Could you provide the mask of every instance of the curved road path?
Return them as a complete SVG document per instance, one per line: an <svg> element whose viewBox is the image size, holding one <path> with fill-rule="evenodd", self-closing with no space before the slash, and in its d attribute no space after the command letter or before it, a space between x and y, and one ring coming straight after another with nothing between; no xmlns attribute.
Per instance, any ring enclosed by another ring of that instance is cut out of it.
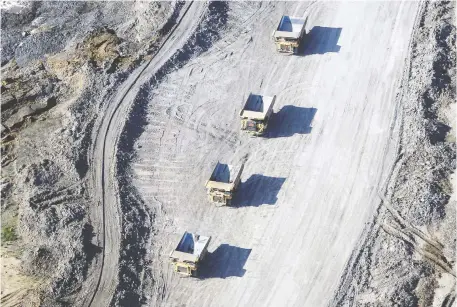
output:
<svg viewBox="0 0 457 307"><path fill-rule="evenodd" d="M181 9L181 13L176 24L152 60L135 70L119 88L114 96L107 104L95 133L90 161L91 175L91 187L95 204L90 215L99 246L103 248L103 252L95 265L96 269L92 278L88 280L89 288L93 294L86 297L82 304L84 306L109 306L118 283L118 269L120 253L121 233L121 218L120 201L117 190L115 175L116 155L118 140L124 126L128 112L142 84L148 81L176 51L183 46L196 27L206 8L206 2L189 2Z"/></svg>

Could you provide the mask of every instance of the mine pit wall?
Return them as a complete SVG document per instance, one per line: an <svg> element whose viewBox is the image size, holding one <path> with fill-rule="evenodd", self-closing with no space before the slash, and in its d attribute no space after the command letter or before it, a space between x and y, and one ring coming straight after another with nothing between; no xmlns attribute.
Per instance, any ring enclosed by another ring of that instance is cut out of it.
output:
<svg viewBox="0 0 457 307"><path fill-rule="evenodd" d="M122 213L122 237L119 276L119 284L111 304L122 306L139 306L147 302L146 291L150 292L151 288L157 288L151 272L147 266L148 261L154 261L147 259L152 247L150 242L153 241L154 227L154 213L144 203L132 183L132 173L131 165L135 158L135 143L142 133L147 122L146 118L148 105L153 98L152 92L154 88L164 80L169 73L184 66L191 59L208 50L221 36L220 32L226 25L228 18L228 2L209 2L205 15L195 31L184 46L173 55L155 75L151 77L147 83L142 86L134 102L120 138L117 153L117 174ZM161 289L155 289L154 292L159 293Z"/></svg>
<svg viewBox="0 0 457 307"><path fill-rule="evenodd" d="M174 24L166 22L169 10L175 3L165 4L160 11L155 11L157 4L150 4L142 9L128 3L121 4L69 2L34 2L26 5L22 12L17 14L2 10L2 82L2 107L2 135L7 120L13 124L5 130L13 139L2 158L2 174L14 179L8 186L6 198L2 189L2 214L7 209L10 215L20 213L20 217L16 218L18 238L9 245L19 250L13 257L22 255L21 273L40 281L33 291L37 293L40 306L64 306L81 304L93 275L94 260L103 251L95 245L93 223L86 211L93 205L87 183L87 172L91 164L88 158L93 128L97 125L97 115L119 84L157 48L156 44ZM107 59L94 61L88 52L87 41L108 34L117 45L112 47L123 54L107 54ZM136 27L117 27L130 22L132 14L141 17L151 11L154 18L149 13L147 20L148 27L140 26L146 34L141 43L136 44L134 35L128 35ZM2 293L2 304L9 305L11 297ZM63 32L65 37L57 45L52 43L55 37L61 37ZM31 304L28 295L18 301ZM24 115L15 123L17 117L10 114ZM118 65L118 60L123 60L125 65ZM6 151L2 145L2 154Z"/></svg>
<svg viewBox="0 0 457 307"><path fill-rule="evenodd" d="M397 162L385 193L380 190L380 196L383 200L375 217L364 233L362 247L354 252L340 281L340 285L330 306L336 306L377 304L393 306L452 306L455 302L455 294L456 205L451 178L456 166L455 121L456 47L455 2L423 2L416 24L410 47L409 69L401 90L403 94L401 101L402 113L402 130Z"/></svg>

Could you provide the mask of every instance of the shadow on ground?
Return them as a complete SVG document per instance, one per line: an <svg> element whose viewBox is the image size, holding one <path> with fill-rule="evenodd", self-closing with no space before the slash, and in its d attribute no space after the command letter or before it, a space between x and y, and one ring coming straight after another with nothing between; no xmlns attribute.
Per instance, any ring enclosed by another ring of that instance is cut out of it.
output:
<svg viewBox="0 0 457 307"><path fill-rule="evenodd" d="M265 137L268 138L289 137L295 134L310 134L312 129L311 124L313 119L317 111L317 108L308 108L298 107L291 105L287 105L282 108L279 112L273 114L268 125L268 128Z"/></svg>
<svg viewBox="0 0 457 307"><path fill-rule="evenodd" d="M253 174L246 182L240 184L239 188L235 195L233 203L233 207L243 207L252 206L257 207L264 204L269 205L274 205L277 200L277 196L286 178L265 176L257 174Z"/></svg>
<svg viewBox="0 0 457 307"><path fill-rule="evenodd" d="M252 250L229 245L227 244L221 244L215 251L206 255L205 259L201 265L199 271L199 279L215 278L243 277L246 271L244 266Z"/></svg>
<svg viewBox="0 0 457 307"><path fill-rule="evenodd" d="M323 54L327 53L332 52L336 53L340 51L341 46L338 45L338 41L342 30L342 28L336 28L316 26L312 28L310 32L305 34L300 45L300 49L298 55L304 56L308 55L317 54Z"/></svg>

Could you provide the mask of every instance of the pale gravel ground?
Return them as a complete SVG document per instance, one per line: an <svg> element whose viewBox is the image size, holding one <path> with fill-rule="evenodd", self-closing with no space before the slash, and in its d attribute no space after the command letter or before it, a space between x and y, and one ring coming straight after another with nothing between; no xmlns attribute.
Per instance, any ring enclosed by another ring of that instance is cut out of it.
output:
<svg viewBox="0 0 457 307"><path fill-rule="evenodd" d="M323 306L330 301L352 250L360 243L359 237L379 204L378 191L383 190L395 159L398 141L397 95L408 53L408 46L418 8L417 2L361 3L302 3L230 3L232 23L209 51L168 76L149 96L147 124L137 143L137 158L133 164L135 176L134 182L145 203L155 215L152 245L145 248L151 251L152 273L154 284L153 305L220 306ZM209 250L214 253L202 280L181 278L174 275L166 257L183 230L214 236ZM249 155L243 175L237 208L216 208L207 202L203 185L216 161L236 162ZM252 139L239 134L238 110L249 91L278 96L275 111L280 113L273 121L271 138ZM302 58L275 54L270 34L281 14L308 16L307 31L316 26L332 28L313 32Z"/></svg>
<svg viewBox="0 0 457 307"><path fill-rule="evenodd" d="M364 237L364 244L354 251L341 280L333 305L349 305L440 306L447 307L455 305L455 275L456 219L455 184L452 174L455 170L456 157L455 130L455 109L456 43L455 2L422 2L419 14L411 41L411 51L402 88L401 103L401 140L396 165L384 200Z"/></svg>
<svg viewBox="0 0 457 307"><path fill-rule="evenodd" d="M87 184L92 203L89 218L96 235L92 243L104 248L105 265L101 268L102 257L97 257L77 304L86 305L92 300L91 291L95 291L93 306L105 305L196 306L317 306L332 305L335 291L345 285L340 279L351 258L375 232L369 230L392 170L398 152L401 98L410 41L419 8L419 2L334 3L296 2L232 2L208 8L206 2L193 3L189 14L140 77L136 79L144 65L132 73L110 98L103 90L104 99L93 106L83 105L84 114L99 113L91 139ZM167 257L184 230L213 236L209 256L203 268L201 280L181 278L173 273ZM216 161L237 163L248 157L234 208L216 208L207 202L204 186ZM267 95L278 95L268 138L250 138L239 133L239 110L250 91ZM305 44L304 56L277 55L270 35L282 14L308 17L306 28L311 32ZM140 24L145 24L157 10L137 3L132 9ZM120 33L141 41L146 32L130 33L133 19L116 29ZM404 254L404 244L390 240L379 243ZM444 275L439 282L438 302L449 291ZM410 272L406 266L391 279L400 284ZM358 302L367 304L377 295L367 291L360 296ZM379 271L376 282L381 289L384 282ZM106 10L117 12L116 5L108 5ZM352 273L359 274L363 269L355 268ZM140 47L132 44L125 49ZM95 287L100 276L100 287Z"/></svg>

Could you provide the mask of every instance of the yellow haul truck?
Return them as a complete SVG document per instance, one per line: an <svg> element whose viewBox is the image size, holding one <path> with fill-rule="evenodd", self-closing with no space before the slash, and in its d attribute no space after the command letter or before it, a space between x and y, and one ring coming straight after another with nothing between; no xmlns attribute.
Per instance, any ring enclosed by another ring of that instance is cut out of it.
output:
<svg viewBox="0 0 457 307"><path fill-rule="evenodd" d="M244 108L240 111L241 125L241 130L255 136L259 136L263 135L267 128L268 122L270 118L273 111L273 107L277 96L264 96L253 94L251 93L245 103Z"/></svg>
<svg viewBox="0 0 457 307"><path fill-rule="evenodd" d="M239 166L225 164L218 162L212 173L212 174L209 180L207 180L206 185L207 193L210 201L216 204L223 205L231 205L231 201L236 190L240 182L240 178L244 167L244 163Z"/></svg>
<svg viewBox="0 0 457 307"><path fill-rule="evenodd" d="M298 17L286 16L282 16L279 24L276 30L274 31L273 36L276 46L278 52L289 53L297 54L299 46L302 39L305 34L305 19Z"/></svg>
<svg viewBox="0 0 457 307"><path fill-rule="evenodd" d="M200 262L203 260L207 253L207 249L211 239L211 237L194 234L186 231L179 242L176 248L171 253L169 257L174 267L174 271L180 274L187 276L197 276L198 267Z"/></svg>

